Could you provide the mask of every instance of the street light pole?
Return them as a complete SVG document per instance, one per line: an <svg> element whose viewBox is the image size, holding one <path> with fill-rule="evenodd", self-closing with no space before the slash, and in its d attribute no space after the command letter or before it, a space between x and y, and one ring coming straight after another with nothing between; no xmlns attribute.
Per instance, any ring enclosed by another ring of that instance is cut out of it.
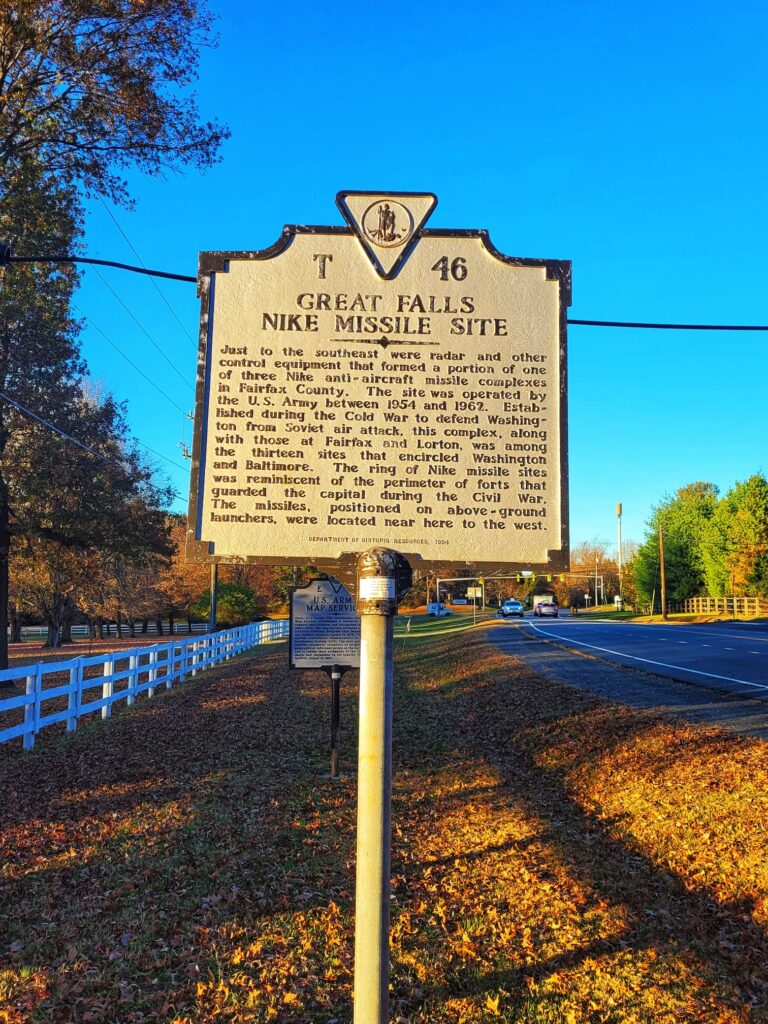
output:
<svg viewBox="0 0 768 1024"><path fill-rule="evenodd" d="M623 601L622 561L622 541L621 528L622 504L618 502L617 507L618 537L618 565L619 587L619 598Z"/></svg>

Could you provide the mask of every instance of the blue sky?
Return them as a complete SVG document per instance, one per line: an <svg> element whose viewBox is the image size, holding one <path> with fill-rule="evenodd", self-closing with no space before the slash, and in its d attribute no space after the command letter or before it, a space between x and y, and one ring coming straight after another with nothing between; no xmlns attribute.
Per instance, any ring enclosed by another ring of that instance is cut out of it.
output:
<svg viewBox="0 0 768 1024"><path fill-rule="evenodd" d="M219 19L220 47L203 54L198 92L203 113L225 121L233 132L220 164L208 173L129 178L137 209L112 211L146 266L195 275L199 250L263 248L276 240L284 223L341 224L333 199L339 189L433 191L440 199L430 227L487 228L497 248L511 255L571 259L574 278L573 318L767 324L765 298L768 62L765 53L768 10L763 3L623 4L588 2L514 3L396 2L370 8L346 2L210 2ZM711 480L723 490L756 471L766 472L768 335L573 328L569 335L571 540L616 539L615 503L623 502L623 536L640 540L651 506L665 494L693 480ZM129 405L130 426L138 439L175 463L155 459L181 494L188 492L189 466L177 443L191 440L191 424L180 411L193 408L198 310L194 284L159 283L178 320L149 280L111 269L100 273L138 319L139 327L94 271L86 270L77 305L163 391L162 395L88 324L83 347L93 375ZM86 254L133 263L135 257L101 202L90 202ZM167 353L171 365L155 350L146 333Z"/></svg>

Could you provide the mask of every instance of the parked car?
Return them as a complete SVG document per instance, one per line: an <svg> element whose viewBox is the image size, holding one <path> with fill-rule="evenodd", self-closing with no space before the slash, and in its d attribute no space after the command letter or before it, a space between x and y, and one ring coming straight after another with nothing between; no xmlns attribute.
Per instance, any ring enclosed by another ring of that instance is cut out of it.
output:
<svg viewBox="0 0 768 1024"><path fill-rule="evenodd" d="M501 606L499 614L505 618L515 616L524 617L524 606L520 601L513 599L506 599Z"/></svg>
<svg viewBox="0 0 768 1024"><path fill-rule="evenodd" d="M559 609L558 605L552 601L543 601L536 604L533 610L534 616L545 616L558 617Z"/></svg>
<svg viewBox="0 0 768 1024"><path fill-rule="evenodd" d="M427 615L434 617L452 616L452 610L444 605L443 602L432 602L427 605Z"/></svg>

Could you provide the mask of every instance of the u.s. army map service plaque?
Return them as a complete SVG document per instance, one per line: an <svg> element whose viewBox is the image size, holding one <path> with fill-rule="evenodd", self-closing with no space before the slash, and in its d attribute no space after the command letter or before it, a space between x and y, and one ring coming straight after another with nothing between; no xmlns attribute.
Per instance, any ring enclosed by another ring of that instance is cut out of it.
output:
<svg viewBox="0 0 768 1024"><path fill-rule="evenodd" d="M344 670L360 666L360 619L356 611L354 598L338 580L330 577L323 580L313 580L306 586L296 590L291 594L290 613L289 660L290 667L295 669L320 668Z"/></svg>
<svg viewBox="0 0 768 1024"><path fill-rule="evenodd" d="M437 200L430 194L348 193L337 198L349 227L286 227L279 242L264 251L200 254L202 317L188 551L192 558L325 565L376 545L395 548L416 564L567 568L566 310L570 300L570 262L504 257L481 230L428 230L423 227Z"/></svg>

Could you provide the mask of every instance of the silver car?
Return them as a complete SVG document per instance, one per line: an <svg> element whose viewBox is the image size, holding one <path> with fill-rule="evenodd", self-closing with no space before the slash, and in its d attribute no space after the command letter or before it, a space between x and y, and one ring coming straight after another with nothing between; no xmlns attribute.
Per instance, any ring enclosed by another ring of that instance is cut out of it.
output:
<svg viewBox="0 0 768 1024"><path fill-rule="evenodd" d="M524 617L524 606L520 601L513 599L506 599L503 603L500 609L500 613L503 618L514 616Z"/></svg>
<svg viewBox="0 0 768 1024"><path fill-rule="evenodd" d="M558 605L551 601L549 602L540 602L533 608L534 616L545 616L558 617L559 609Z"/></svg>

